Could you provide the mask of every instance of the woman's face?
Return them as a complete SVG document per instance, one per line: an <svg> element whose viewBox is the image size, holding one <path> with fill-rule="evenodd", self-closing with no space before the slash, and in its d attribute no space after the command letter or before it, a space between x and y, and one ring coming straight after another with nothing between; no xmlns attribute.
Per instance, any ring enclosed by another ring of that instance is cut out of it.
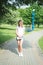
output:
<svg viewBox="0 0 43 65"><path fill-rule="evenodd" d="M23 22L21 20L20 23L19 23L21 27L23 26Z"/></svg>

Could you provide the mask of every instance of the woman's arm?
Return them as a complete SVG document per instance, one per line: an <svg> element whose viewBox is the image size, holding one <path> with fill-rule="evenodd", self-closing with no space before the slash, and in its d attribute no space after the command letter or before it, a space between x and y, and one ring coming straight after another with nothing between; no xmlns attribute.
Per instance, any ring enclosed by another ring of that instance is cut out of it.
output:
<svg viewBox="0 0 43 65"><path fill-rule="evenodd" d="M19 36L18 34L18 30L16 28L16 35Z"/></svg>
<svg viewBox="0 0 43 65"><path fill-rule="evenodd" d="M18 30L16 28L16 34L18 37L22 37L18 34Z"/></svg>

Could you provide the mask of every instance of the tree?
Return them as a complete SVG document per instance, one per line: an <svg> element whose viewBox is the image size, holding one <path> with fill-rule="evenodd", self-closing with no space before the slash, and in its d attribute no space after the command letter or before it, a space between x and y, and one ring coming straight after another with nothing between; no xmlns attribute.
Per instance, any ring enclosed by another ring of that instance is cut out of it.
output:
<svg viewBox="0 0 43 65"><path fill-rule="evenodd" d="M31 7L29 8L23 9L19 9L20 15L24 21L24 24L29 25L27 24L31 24L31 15L32 11Z"/></svg>
<svg viewBox="0 0 43 65"><path fill-rule="evenodd" d="M13 25L11 24L16 24L19 18L20 18L20 14L18 10L13 10L9 8L8 10L10 11L4 14L3 18L2 18L0 23L5 23L9 24Z"/></svg>
<svg viewBox="0 0 43 65"><path fill-rule="evenodd" d="M27 4L25 5L31 4L31 5L35 2L37 2L39 5L43 3L43 0L15 0L16 2L22 5L23 4Z"/></svg>
<svg viewBox="0 0 43 65"><path fill-rule="evenodd" d="M6 5L7 0L0 0L0 14L3 14L4 10L3 4L4 5Z"/></svg>
<svg viewBox="0 0 43 65"><path fill-rule="evenodd" d="M38 0L38 4L41 5L43 5L43 0Z"/></svg>
<svg viewBox="0 0 43 65"><path fill-rule="evenodd" d="M39 28L40 24L43 24L43 7L38 6L38 8L36 10L35 21L36 25L37 23Z"/></svg>

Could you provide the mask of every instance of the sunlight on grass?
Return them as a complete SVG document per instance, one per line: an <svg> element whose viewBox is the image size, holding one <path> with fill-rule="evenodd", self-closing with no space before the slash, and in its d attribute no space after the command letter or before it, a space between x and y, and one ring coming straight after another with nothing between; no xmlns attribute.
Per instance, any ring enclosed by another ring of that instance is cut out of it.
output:
<svg viewBox="0 0 43 65"><path fill-rule="evenodd" d="M12 38L15 38L16 34L15 32L16 28L17 27L9 25L5 24L7 25L2 24L0 28L0 43L2 43Z"/></svg>
<svg viewBox="0 0 43 65"><path fill-rule="evenodd" d="M4 29L0 29L0 43L2 43L16 36L15 34L15 30L10 30Z"/></svg>
<svg viewBox="0 0 43 65"><path fill-rule="evenodd" d="M16 25L14 25L2 24L0 27L0 43L2 43L12 38L15 38L16 36ZM38 31L43 29L42 27L42 29L40 28L35 28L34 32L35 31ZM25 35L30 34L31 34L32 30L31 32L25 31Z"/></svg>
<svg viewBox="0 0 43 65"><path fill-rule="evenodd" d="M34 31L38 31L43 30L43 26L42 28L35 28Z"/></svg>
<svg viewBox="0 0 43 65"><path fill-rule="evenodd" d="M42 50L43 50L43 35L39 40L39 45Z"/></svg>

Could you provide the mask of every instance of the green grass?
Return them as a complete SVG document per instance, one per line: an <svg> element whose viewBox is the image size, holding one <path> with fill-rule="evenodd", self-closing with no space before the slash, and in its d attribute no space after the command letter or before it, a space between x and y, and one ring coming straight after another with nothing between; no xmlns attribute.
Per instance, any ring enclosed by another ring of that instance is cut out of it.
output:
<svg viewBox="0 0 43 65"><path fill-rule="evenodd" d="M15 38L16 36L15 29L16 31L16 25L11 25L5 24L1 24L0 27L0 44L3 43L8 40L12 38ZM35 31L38 31L43 29L42 27L42 29L40 28L35 28L34 32ZM26 31L25 34L26 35L31 33Z"/></svg>
<svg viewBox="0 0 43 65"><path fill-rule="evenodd" d="M16 25L11 25L5 24L1 24L0 27L0 44L5 42L6 41L12 39L10 38L15 38L16 36L16 31L15 33L16 29ZM26 34L30 33L26 31L25 34Z"/></svg>
<svg viewBox="0 0 43 65"><path fill-rule="evenodd" d="M15 26L7 25L2 25L0 28L0 44L3 43L8 40L15 37L16 36L15 32L16 28Z"/></svg>
<svg viewBox="0 0 43 65"><path fill-rule="evenodd" d="M39 45L42 50L43 50L43 35L39 40Z"/></svg>
<svg viewBox="0 0 43 65"><path fill-rule="evenodd" d="M38 31L43 30L43 27L38 27L40 28L35 28L34 31Z"/></svg>

